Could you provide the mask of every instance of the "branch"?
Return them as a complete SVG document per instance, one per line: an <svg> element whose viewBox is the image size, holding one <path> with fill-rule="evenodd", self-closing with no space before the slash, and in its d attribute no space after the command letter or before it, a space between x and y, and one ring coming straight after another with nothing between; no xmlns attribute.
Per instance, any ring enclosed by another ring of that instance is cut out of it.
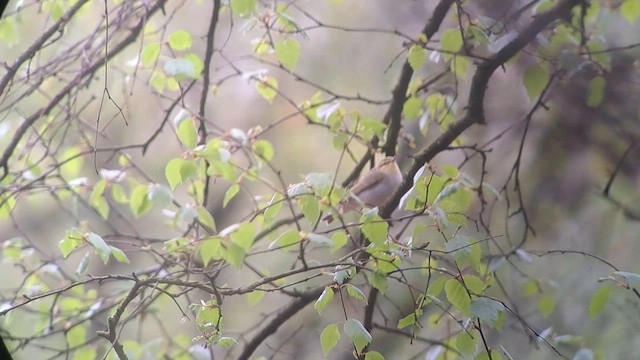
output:
<svg viewBox="0 0 640 360"><path fill-rule="evenodd" d="M92 64L88 66L77 76L64 87L61 91L57 93L45 107L31 115L18 127L6 148L0 157L0 166L3 170L0 180L3 180L9 173L9 160L18 144L27 131L38 120L46 116L75 88L77 88L84 78L94 73L104 65L109 60L117 55L136 39L146 24L146 19L164 6L165 0L160 0L149 8L145 15L131 30L130 34L123 39L122 41L112 48L111 52L98 59Z"/></svg>
<svg viewBox="0 0 640 360"><path fill-rule="evenodd" d="M537 35L553 22L569 15L572 8L585 0L567 0L560 3L548 11L538 15L516 38L491 57L479 64L472 81L468 102L468 109L464 117L452 123L450 127L424 149L413 157L414 162L405 176L404 181L384 207L380 213L383 218L388 218L393 210L397 207L400 199L413 185L413 177L422 166L433 159L439 153L447 149L457 137L474 124L484 124L484 100L488 83L494 71L504 64L526 46L534 40Z"/></svg>
<svg viewBox="0 0 640 360"><path fill-rule="evenodd" d="M325 286L320 286L301 297L290 302L288 306L283 309L263 328L246 344L242 352L237 359L240 360L248 360L259 345L269 336L277 331L280 326L288 321L294 315L320 296L324 290Z"/></svg>
<svg viewBox="0 0 640 360"><path fill-rule="evenodd" d="M383 123L389 125L387 135L387 140L383 148L383 150L387 156L391 156L395 155L395 150L399 133L401 127L402 111L406 97L406 93L413 74L413 70L407 58L404 64L397 84L392 93L392 101L387 113L383 119ZM425 26L422 33L429 39L437 32L454 0L441 0L434 10L433 16Z"/></svg>

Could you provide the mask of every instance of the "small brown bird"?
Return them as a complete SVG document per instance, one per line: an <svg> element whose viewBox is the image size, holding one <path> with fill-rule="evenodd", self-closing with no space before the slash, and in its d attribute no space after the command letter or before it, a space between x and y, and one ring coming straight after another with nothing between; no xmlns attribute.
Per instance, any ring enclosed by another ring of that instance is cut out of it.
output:
<svg viewBox="0 0 640 360"><path fill-rule="evenodd" d="M402 174L396 161L396 156L391 156L383 159L371 170L364 176L359 179L350 189L350 193L338 206L339 213L345 213L359 210L364 206L372 208L384 205L394 192L398 188L402 182ZM323 219L330 224L333 220L333 215L329 215Z"/></svg>

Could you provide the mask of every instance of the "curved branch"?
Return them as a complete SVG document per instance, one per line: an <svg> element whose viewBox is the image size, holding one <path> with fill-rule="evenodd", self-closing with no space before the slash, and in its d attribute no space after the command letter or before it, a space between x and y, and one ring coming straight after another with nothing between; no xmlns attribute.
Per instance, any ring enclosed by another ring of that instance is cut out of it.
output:
<svg viewBox="0 0 640 360"><path fill-rule="evenodd" d="M532 42L539 33L552 23L569 15L574 6L579 4L585 0L566 0L547 11L539 15L512 41L491 57L479 64L473 77L468 102L468 108L465 116L451 124L449 128L420 152L413 157L414 162L406 175L403 183L384 207L380 213L383 218L388 218L398 204L400 199L413 185L413 177L424 164L430 161L438 154L449 147L452 142L466 130L474 124L484 124L484 100L488 83L494 71L504 64L528 44Z"/></svg>
<svg viewBox="0 0 640 360"><path fill-rule="evenodd" d="M18 144L27 131L39 119L47 115L75 88L88 76L95 73L99 69L107 62L118 54L134 41L142 31L146 23L146 19L164 6L165 0L160 0L149 8L144 17L135 26L131 28L131 32L117 44L113 47L111 51L103 56L98 58L94 63L87 67L77 76L64 87L61 91L56 94L46 106L29 117L17 128L13 137L0 157L0 166L3 170L0 180L3 180L9 173L9 160Z"/></svg>
<svg viewBox="0 0 640 360"><path fill-rule="evenodd" d="M389 125L387 136L387 140L383 148L383 150L387 156L391 156L395 155L395 150L399 133L401 127L402 111L406 97L406 93L413 74L413 70L407 58L404 64L397 84L392 93L392 101L387 113L383 119L383 123ZM432 17L425 26L422 32L429 40L438 30L444 19L454 0L441 0L434 10Z"/></svg>
<svg viewBox="0 0 640 360"><path fill-rule="evenodd" d="M269 336L277 331L279 327L287 321L298 312L319 297L324 289L323 285L305 294L305 296L298 298L289 303L289 305L283 309L264 327L246 344L242 352L237 359L240 360L248 360L260 344Z"/></svg>

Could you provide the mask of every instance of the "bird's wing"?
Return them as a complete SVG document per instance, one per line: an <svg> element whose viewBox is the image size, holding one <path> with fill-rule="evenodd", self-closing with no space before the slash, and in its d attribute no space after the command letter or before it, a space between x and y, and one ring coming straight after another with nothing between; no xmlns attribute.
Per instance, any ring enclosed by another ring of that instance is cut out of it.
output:
<svg viewBox="0 0 640 360"><path fill-rule="evenodd" d="M352 193L357 196L361 194L365 190L375 186L379 183L384 180L384 175L380 172L375 172L373 173L368 173L363 177L359 179L356 183L351 189Z"/></svg>

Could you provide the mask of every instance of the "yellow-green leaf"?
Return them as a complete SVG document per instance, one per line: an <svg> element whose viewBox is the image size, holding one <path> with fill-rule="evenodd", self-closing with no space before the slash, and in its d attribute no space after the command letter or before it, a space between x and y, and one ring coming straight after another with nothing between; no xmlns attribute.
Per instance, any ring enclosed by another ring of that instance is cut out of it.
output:
<svg viewBox="0 0 640 360"><path fill-rule="evenodd" d="M231 199L232 200L238 193L241 187L237 184L233 184L225 193L224 199L223 202L223 208L225 208Z"/></svg>
<svg viewBox="0 0 640 360"><path fill-rule="evenodd" d="M191 34L184 30L177 30L168 36L167 40L169 45L172 49L180 51L182 50L186 50L192 47L192 39Z"/></svg>
<svg viewBox="0 0 640 360"><path fill-rule="evenodd" d="M340 333L337 324L329 324L322 332L320 338L322 348L325 356L338 344L340 337Z"/></svg>
<svg viewBox="0 0 640 360"><path fill-rule="evenodd" d="M541 65L528 68L525 73L523 82L526 90L531 101L535 100L542 92L546 87L550 79L547 69Z"/></svg>
<svg viewBox="0 0 640 360"><path fill-rule="evenodd" d="M539 299L538 304L538 308L540 312L544 317L548 317L551 313L553 313L556 307L556 301L552 296L548 294L545 294Z"/></svg>
<svg viewBox="0 0 640 360"><path fill-rule="evenodd" d="M300 53L301 48L300 43L296 40L292 38L286 38L276 43L274 48L276 57L281 64L287 69L292 72L293 72L296 66Z"/></svg>
<svg viewBox="0 0 640 360"><path fill-rule="evenodd" d="M148 67L152 67L156 62L160 54L161 48L161 43L153 43L148 45L142 50L141 55L141 60L143 64Z"/></svg>
<svg viewBox="0 0 640 360"><path fill-rule="evenodd" d="M269 141L265 140L256 140L252 145L252 149L254 154L260 158L268 162L272 160L274 155L274 150L272 145Z"/></svg>
<svg viewBox="0 0 640 360"><path fill-rule="evenodd" d="M320 296L316 301L314 305L314 309L318 312L319 315L321 315L333 299L334 295L333 289L330 287L325 287L325 288Z"/></svg>
<svg viewBox="0 0 640 360"><path fill-rule="evenodd" d="M139 216L145 213L150 210L152 205L148 197L148 191L149 189L147 185L140 184L134 189L131 194L130 207L132 212L135 216Z"/></svg>
<svg viewBox="0 0 640 360"><path fill-rule="evenodd" d="M606 79L602 76L595 76L590 82L588 91L587 104L590 107L596 108L600 105L603 99L606 86ZM640 0L637 2L640 3Z"/></svg>
<svg viewBox="0 0 640 360"><path fill-rule="evenodd" d="M197 130L192 118L186 118L179 122L177 129L177 133L180 140L183 145L188 148L193 149L197 144Z"/></svg>
<svg viewBox="0 0 640 360"><path fill-rule="evenodd" d="M257 0L231 0L231 8L236 15L241 16L246 16L251 14L255 9L257 4Z"/></svg>
<svg viewBox="0 0 640 360"><path fill-rule="evenodd" d="M607 286L602 286L595 292L591 299L588 309L588 316L591 321L600 314L603 310L605 306L608 302L611 291L611 287Z"/></svg>
<svg viewBox="0 0 640 360"><path fill-rule="evenodd" d="M266 76L256 82L256 89L261 96L271 103L277 94L278 86L278 81L272 77Z"/></svg>
<svg viewBox="0 0 640 360"><path fill-rule="evenodd" d="M422 47L418 45L412 45L409 50L408 57L408 61L413 70L416 71L420 69L424 64L426 60L427 54L426 50Z"/></svg>

